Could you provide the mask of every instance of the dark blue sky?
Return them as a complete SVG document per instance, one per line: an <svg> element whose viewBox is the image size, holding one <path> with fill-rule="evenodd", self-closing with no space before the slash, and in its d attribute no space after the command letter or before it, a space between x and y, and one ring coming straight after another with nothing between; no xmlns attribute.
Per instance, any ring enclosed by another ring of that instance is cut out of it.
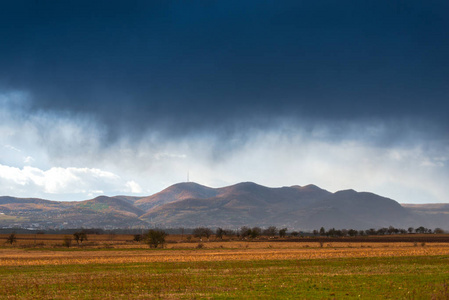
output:
<svg viewBox="0 0 449 300"><path fill-rule="evenodd" d="M127 122L144 118L151 123L172 118L194 127L220 124L250 115L287 115L329 119L354 119L364 117L393 118L407 116L437 119L447 127L449 86L449 4L442 1L178 1L11 1L1 7L0 22L1 57L0 82L1 88L26 90L32 93L35 108L94 112L106 122Z"/></svg>
<svg viewBox="0 0 449 300"><path fill-rule="evenodd" d="M394 143L428 147L436 142L441 153L449 144L449 3L444 1L106 1L2 1L0 8L0 92L7 93L19 91L27 94L26 115L44 114L71 116L89 116L101 130L101 143L105 146L118 143L125 133L140 141L146 141L148 132L158 133L157 141L176 141L186 136L204 135L215 139L212 156L219 159L225 152L242 146L255 129L265 131L287 130L279 124L287 120L290 125L313 135L317 127L326 126L324 139L337 142L345 138L350 126L352 138L384 146ZM367 123L387 127L374 140Z"/></svg>

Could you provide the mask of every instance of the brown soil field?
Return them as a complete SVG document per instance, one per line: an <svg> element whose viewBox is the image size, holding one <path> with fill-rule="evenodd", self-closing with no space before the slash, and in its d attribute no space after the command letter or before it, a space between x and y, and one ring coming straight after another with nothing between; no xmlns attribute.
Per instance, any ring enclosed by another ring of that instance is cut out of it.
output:
<svg viewBox="0 0 449 300"><path fill-rule="evenodd" d="M168 235L166 239L168 247L173 244L177 244L177 248L182 245L187 248L196 247L198 243L203 243L206 247L210 247L214 248L219 247L233 248L243 243L245 247L258 248L266 246L255 245L260 243L285 243L284 247L290 248L291 245L302 244L302 246L312 246L318 244L350 243L354 244L361 243L379 244L390 243L449 243L449 234L413 234L409 235L390 235L378 236L344 237L337 238L329 237L306 237L302 238L292 237L282 238L276 237L272 238L262 237L254 239L246 239L242 240L235 237L226 237L222 240L211 236L209 240L204 238L201 240L190 235ZM75 247L76 243L73 239L73 235L67 234L16 234L17 240L16 245L25 247L28 246L61 246L66 236L72 238L72 245ZM84 242L84 246L109 246L120 247L139 246L143 244L132 241L134 236L129 234L88 234L88 240ZM0 234L0 246L5 244L9 234Z"/></svg>
<svg viewBox="0 0 449 300"><path fill-rule="evenodd" d="M108 250L86 251L50 251L43 249L31 250L16 248L0 249L0 266L40 265L95 264L122 263L173 262L209 261L264 260L305 259L325 259L365 257L391 257L414 256L430 256L449 255L449 245L441 245L429 247L413 247L405 245L392 245L387 248L319 248L277 249L184 249L173 251L165 249L136 251L127 251L123 249L112 251Z"/></svg>
<svg viewBox="0 0 449 300"><path fill-rule="evenodd" d="M166 262L215 261L232 261L302 259L329 259L334 258L428 256L449 255L449 243L441 242L439 238L432 239L426 237L426 242L412 242L407 239L400 241L396 238L386 241L380 238L374 242L368 238L363 241L356 239L306 239L299 241L295 239L287 240L277 239L273 240L243 241L185 241L183 236L171 236L164 249L151 249L145 244L132 241L132 235L89 235L83 246L73 246L69 248L62 247L62 241L65 235L17 235L17 242L13 245L6 244L6 235L1 235L0 240L0 266L38 265L95 264L121 263Z"/></svg>

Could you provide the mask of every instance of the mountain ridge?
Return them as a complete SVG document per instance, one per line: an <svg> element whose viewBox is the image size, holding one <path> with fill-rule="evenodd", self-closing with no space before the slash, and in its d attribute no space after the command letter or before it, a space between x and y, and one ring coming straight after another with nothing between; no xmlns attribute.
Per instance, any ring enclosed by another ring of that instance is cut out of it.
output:
<svg viewBox="0 0 449 300"><path fill-rule="evenodd" d="M430 205L402 205L392 199L384 197L368 192L358 192L351 189L338 191L333 193L312 184L302 186L296 185L271 188L251 182L243 182L219 188L213 188L192 182L183 182L172 185L153 195L140 197L121 195L111 197L99 196L89 200L68 202L47 200L38 198L18 198L7 196L0 197L0 227L9 228L17 227L56 228L82 227L115 228L168 227L196 227L201 226L235 228L243 226L279 226L303 230L310 230L323 227L367 229L392 226L405 228L409 226L448 227L449 221L449 204Z"/></svg>

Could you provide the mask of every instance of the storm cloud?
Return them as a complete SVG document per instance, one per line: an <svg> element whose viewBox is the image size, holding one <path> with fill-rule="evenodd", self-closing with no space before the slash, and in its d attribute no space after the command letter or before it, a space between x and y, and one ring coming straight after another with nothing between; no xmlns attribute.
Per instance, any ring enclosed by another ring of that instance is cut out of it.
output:
<svg viewBox="0 0 449 300"><path fill-rule="evenodd" d="M132 193L149 194L184 179L190 169L192 180L215 186L225 185L244 180L254 181L271 186L314 183L328 189L354 188L373 191L403 202L445 202L447 193L449 136L449 39L448 4L437 1L378 1L367 3L356 1L282 1L164 2L146 1L96 1L58 2L13 1L0 6L0 38L2 46L0 57L0 96L1 106L0 136L2 194L25 196L71 195L70 199L96 194ZM44 183L27 190L29 167L50 183L54 170L66 175L83 170L86 183L78 184L84 188L48 189Z"/></svg>

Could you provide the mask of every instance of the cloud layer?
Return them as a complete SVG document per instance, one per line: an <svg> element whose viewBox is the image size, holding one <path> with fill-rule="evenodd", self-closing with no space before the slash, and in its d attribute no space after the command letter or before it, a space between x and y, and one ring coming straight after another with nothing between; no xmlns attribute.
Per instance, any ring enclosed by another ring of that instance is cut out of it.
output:
<svg viewBox="0 0 449 300"><path fill-rule="evenodd" d="M101 194L128 194L149 195L177 182L185 181L188 171L192 181L216 187L243 181L253 181L270 186L316 184L331 191L348 188L375 192L402 202L446 202L449 189L445 183L448 177L449 148L447 142L420 136L417 129L412 137L406 135L396 140L389 139L391 125L384 121L348 122L343 123L329 122L310 127L294 120L282 119L269 129L254 128L230 135L228 139L222 139L222 135L201 132L173 140L149 131L136 140L125 134L114 143L103 144L104 132L102 124L82 114L56 114L42 111L36 112L28 109L26 94L3 94L0 112L3 118L0 123L2 155L0 163L0 194L28 197L44 197L61 200L82 200ZM393 123L405 131L411 124L406 121Z"/></svg>
<svg viewBox="0 0 449 300"><path fill-rule="evenodd" d="M126 193L148 195L174 183L185 180L188 171L192 180L217 187L247 180L271 186L313 183L333 191L346 188L371 191L404 202L447 202L449 131L449 55L449 4L438 1L377 1L370 3L355 1L284 1L280 2L238 1L181 3L169 2L137 1L130 5L120 1L82 1L76 3L19 1L2 4L0 11L0 39L3 43L0 58L0 193L26 197L35 196L77 201L101 193L109 194Z"/></svg>

